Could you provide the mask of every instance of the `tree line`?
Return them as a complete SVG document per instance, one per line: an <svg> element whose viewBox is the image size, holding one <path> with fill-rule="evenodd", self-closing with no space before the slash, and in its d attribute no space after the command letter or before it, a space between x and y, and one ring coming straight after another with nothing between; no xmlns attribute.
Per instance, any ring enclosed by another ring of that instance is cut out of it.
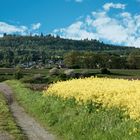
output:
<svg viewBox="0 0 140 140"><path fill-rule="evenodd" d="M128 55L115 55L107 53L103 53L85 52L80 52L72 51L66 54L65 53L64 59L64 63L67 67L72 68L80 68L95 69L102 68L119 69L139 69L140 67L140 51L134 51L132 52Z"/></svg>

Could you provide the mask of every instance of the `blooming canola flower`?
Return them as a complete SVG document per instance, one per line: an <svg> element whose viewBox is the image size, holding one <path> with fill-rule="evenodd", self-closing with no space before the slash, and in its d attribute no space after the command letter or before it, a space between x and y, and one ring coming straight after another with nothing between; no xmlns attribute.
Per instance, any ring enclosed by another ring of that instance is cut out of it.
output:
<svg viewBox="0 0 140 140"><path fill-rule="evenodd" d="M101 78L97 78L91 77L89 78L79 79L75 79L66 81L58 82L54 84L53 84L48 88L49 89L44 91L44 96L51 95L55 95L64 98L69 98L73 97L80 103L81 101L86 103L86 102L90 100L94 102L100 103L104 106L109 108L113 107L117 107L121 109L126 111L126 113L131 117L129 118L140 120L140 81L138 80L127 80L121 79Z"/></svg>

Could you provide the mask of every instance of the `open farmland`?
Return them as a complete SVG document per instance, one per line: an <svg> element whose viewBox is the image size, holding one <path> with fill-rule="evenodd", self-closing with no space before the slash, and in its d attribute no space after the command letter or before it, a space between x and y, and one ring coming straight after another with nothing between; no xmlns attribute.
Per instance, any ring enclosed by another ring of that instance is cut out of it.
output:
<svg viewBox="0 0 140 140"><path fill-rule="evenodd" d="M47 0L0 0L0 93L0 140L140 140L140 0Z"/></svg>
<svg viewBox="0 0 140 140"><path fill-rule="evenodd" d="M91 101L91 103L94 102L101 105L109 108L114 107L119 108L126 111L125 113L130 116L131 119L140 119L140 107L139 109L140 103L140 81L138 80L131 80L131 81L120 79L97 78L96 78L92 77L91 78L81 79L75 79L63 82L59 82L55 84L50 86L44 94L44 96L50 95L55 96L61 97L65 99L70 98L75 98L78 103L86 103Z"/></svg>
<svg viewBox="0 0 140 140"><path fill-rule="evenodd" d="M140 119L139 104L139 100L140 96L139 93L140 81L132 81L116 79L98 78L87 78L85 79L77 79L64 82L59 82L50 86L48 90L42 91L44 92L33 91L25 87L26 86L18 81L10 81L6 82L12 87L15 96L19 103L26 109L28 113L35 117L43 126L57 133L61 138L59 139L74 140L113 140L111 139L118 140L140 140L140 124L139 117ZM77 84L77 86L74 85Z"/></svg>
<svg viewBox="0 0 140 140"><path fill-rule="evenodd" d="M84 73L89 76L104 77L116 78L133 79L140 79L140 70L130 69L110 69L111 74L101 74L101 70L99 69L73 69L74 73L77 74L82 75ZM45 78L45 77L51 80L50 81L50 82L57 81L54 79L63 80L63 78L61 78L61 73L62 75L65 70L66 69L60 69L60 74L56 76L52 77L52 76L50 77L49 73L50 69L20 69L20 73L22 74L22 78L20 80L27 82L30 80L34 81L35 83L39 83L41 82L33 79L36 75L40 75ZM15 74L18 70L15 68L0 68L0 81L11 80L11 79L15 79ZM46 83L47 85L47 82L43 82L43 81L40 83Z"/></svg>

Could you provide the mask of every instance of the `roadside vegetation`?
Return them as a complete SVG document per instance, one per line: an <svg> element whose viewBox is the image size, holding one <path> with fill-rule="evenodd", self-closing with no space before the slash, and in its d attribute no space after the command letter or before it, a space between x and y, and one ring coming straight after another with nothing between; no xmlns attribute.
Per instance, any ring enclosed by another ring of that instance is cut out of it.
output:
<svg viewBox="0 0 140 140"><path fill-rule="evenodd" d="M7 135L13 140L26 140L26 138L24 134L23 134L21 130L17 125L9 109L8 104L5 98L2 94L1 92L0 94L0 131L1 135L3 133L9 134Z"/></svg>
<svg viewBox="0 0 140 140"><path fill-rule="evenodd" d="M100 139L107 140L134 140L140 140L140 122L132 119L124 112L126 110L121 110L113 105L110 109L105 106L102 106L102 104L98 102L94 102L88 101L85 103L79 103L73 98L64 98L56 96L58 95L46 93L44 98L42 91L33 91L27 88L26 85L18 81L12 80L14 81L6 81L12 88L14 92L16 98L20 104L24 107L26 111L34 117L45 127L55 132L64 139L69 140L102 140Z"/></svg>

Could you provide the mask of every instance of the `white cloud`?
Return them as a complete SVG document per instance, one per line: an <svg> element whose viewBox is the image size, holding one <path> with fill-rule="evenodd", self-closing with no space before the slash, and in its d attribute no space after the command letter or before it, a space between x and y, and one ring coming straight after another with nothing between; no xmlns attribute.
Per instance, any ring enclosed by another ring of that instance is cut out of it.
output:
<svg viewBox="0 0 140 140"><path fill-rule="evenodd" d="M112 16L111 17L108 10L111 8L108 9L103 7L103 10L101 11L95 11L91 13L93 14L87 15L82 21L81 19L77 21L69 26L65 28L55 30L54 34L58 34L65 38L78 39L87 39L85 38L94 39L98 39L103 41L108 42L115 44L121 45L132 46L140 47L140 15L136 14L137 15L132 15L131 13L127 12L120 12L116 15ZM118 5L117 7L122 7ZM114 7L112 6L111 6L112 8ZM116 8L115 5L114 8Z"/></svg>
<svg viewBox="0 0 140 140"><path fill-rule="evenodd" d="M41 23L32 24L31 27L31 28L26 27L28 26L18 26L9 24L5 22L0 22L0 37L2 37L4 33L11 34L17 34L26 35L31 32L33 34L35 34L35 30L38 30L40 28L41 24Z"/></svg>
<svg viewBox="0 0 140 140"><path fill-rule="evenodd" d="M33 30L37 30L41 27L41 23L34 23L36 24L32 24L32 28Z"/></svg>
<svg viewBox="0 0 140 140"><path fill-rule="evenodd" d="M104 10L108 11L112 8L119 9L125 9L126 5L125 4L117 3L107 3L103 5Z"/></svg>
<svg viewBox="0 0 140 140"><path fill-rule="evenodd" d="M80 21L74 23L73 24L66 28L63 28L59 30L54 30L54 33L59 33L57 32L61 33L61 36L65 38L70 38L80 40L78 39L83 39L87 38L92 39L93 38L97 38L95 34L91 32L86 31L86 29L84 29L84 23Z"/></svg>
<svg viewBox="0 0 140 140"><path fill-rule="evenodd" d="M16 26L8 24L4 22L0 22L0 34L7 33L9 34L16 33L24 34L28 29L26 26Z"/></svg>

